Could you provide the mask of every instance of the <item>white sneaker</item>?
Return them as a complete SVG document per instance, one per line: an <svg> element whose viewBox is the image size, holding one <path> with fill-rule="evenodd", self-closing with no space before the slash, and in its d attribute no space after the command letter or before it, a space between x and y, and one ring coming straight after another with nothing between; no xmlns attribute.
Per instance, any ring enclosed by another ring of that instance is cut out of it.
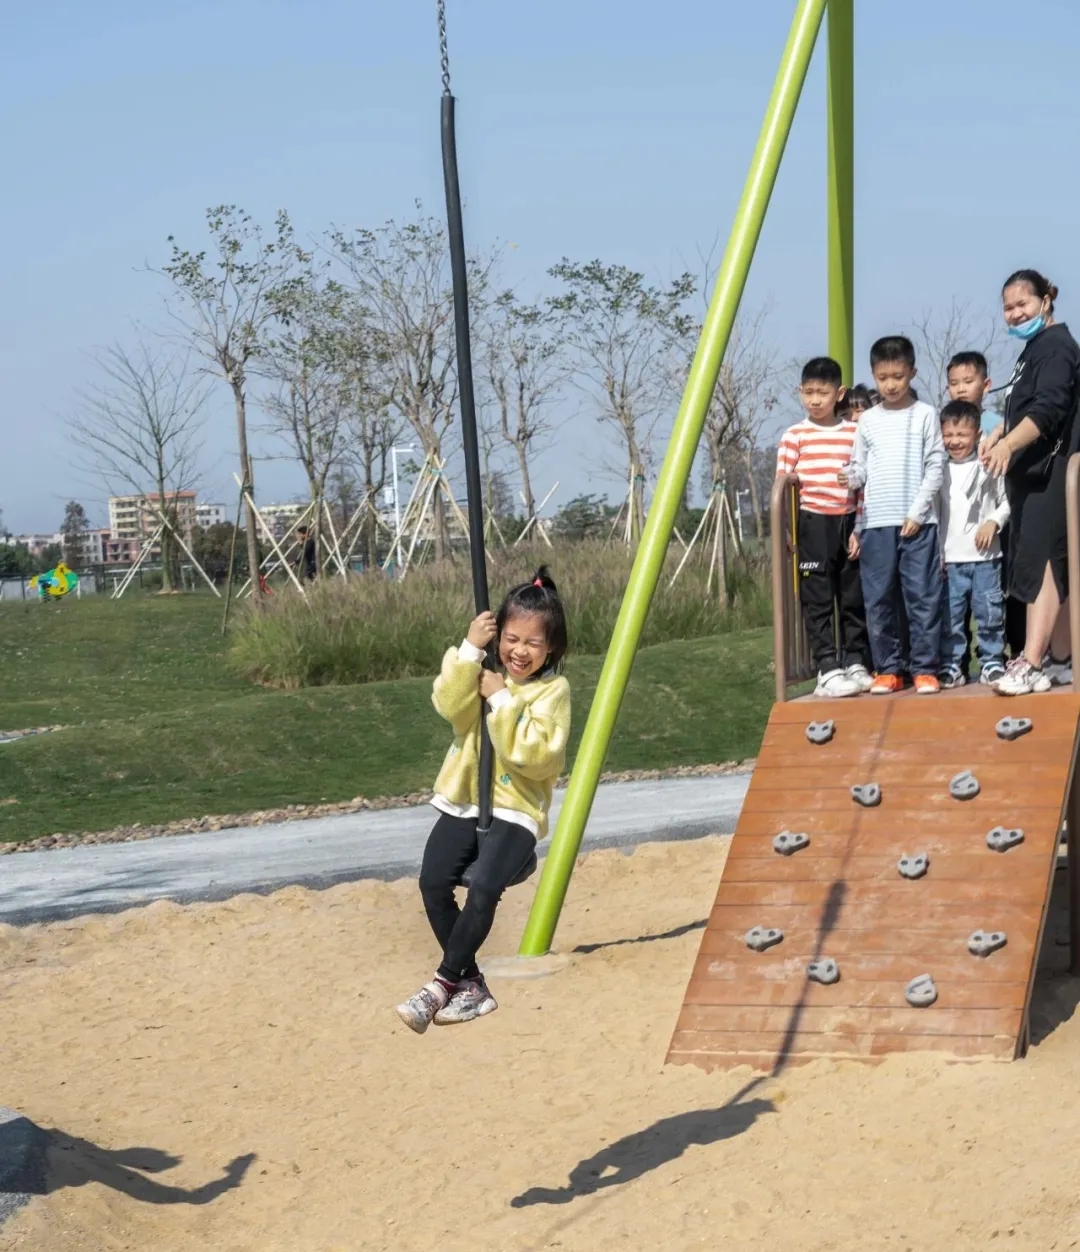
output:
<svg viewBox="0 0 1080 1252"><path fill-rule="evenodd" d="M847 677L844 670L838 668L819 675L815 691L816 696L828 698L838 698L854 696L861 693L862 689L860 685Z"/></svg>
<svg viewBox="0 0 1080 1252"><path fill-rule="evenodd" d="M424 1033L438 1012L446 1007L450 997L447 989L438 982L433 980L425 985L406 1001L396 1007L397 1014L408 1027L419 1034Z"/></svg>
<svg viewBox="0 0 1080 1252"><path fill-rule="evenodd" d="M997 695L1012 696L1048 692L1051 688L1051 681L1041 668L1033 666L1023 654L1011 661L1002 677L992 685L992 689Z"/></svg>
<svg viewBox="0 0 1080 1252"><path fill-rule="evenodd" d="M498 1006L482 975L476 979L463 980L452 995L447 1005L435 1014L434 1024L438 1026L467 1022L495 1011Z"/></svg>
<svg viewBox="0 0 1080 1252"><path fill-rule="evenodd" d="M860 693L869 692L873 682L872 677L864 665L857 663L847 667L843 675L847 680L856 684Z"/></svg>

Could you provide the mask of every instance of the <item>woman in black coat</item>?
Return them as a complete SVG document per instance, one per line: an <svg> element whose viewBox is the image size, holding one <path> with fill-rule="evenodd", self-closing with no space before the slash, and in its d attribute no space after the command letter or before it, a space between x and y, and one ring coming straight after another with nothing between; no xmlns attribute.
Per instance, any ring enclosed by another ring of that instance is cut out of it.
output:
<svg viewBox="0 0 1080 1252"><path fill-rule="evenodd" d="M979 455L989 474L1004 475L1010 508L1009 595L1027 606L1025 647L993 688L1001 695L1018 695L1049 690L1051 682L1042 669L1068 591L1065 486L1067 461L1080 435L1076 409L1080 400L1080 348L1065 324L1053 320L1056 287L1035 270L1020 270L1007 278L1002 291L1003 313L1010 334L1025 341L1006 392L1005 422L983 440Z"/></svg>

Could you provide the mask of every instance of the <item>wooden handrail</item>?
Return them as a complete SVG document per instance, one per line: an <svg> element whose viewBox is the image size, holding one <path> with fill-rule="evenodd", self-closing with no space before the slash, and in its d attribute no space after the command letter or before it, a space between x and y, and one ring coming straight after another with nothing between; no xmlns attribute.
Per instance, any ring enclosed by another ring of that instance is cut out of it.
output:
<svg viewBox="0 0 1080 1252"><path fill-rule="evenodd" d="M787 687L808 677L809 649L799 605L797 562L797 535L795 520L798 516L799 498L798 479L794 474L778 476L772 486L770 500L771 566L774 646L775 696L778 703L787 700Z"/></svg>
<svg viewBox="0 0 1080 1252"><path fill-rule="evenodd" d="M1080 670L1077 663L1080 658L1080 453L1074 453L1069 457L1066 474L1066 505L1069 600L1070 649L1073 659L1073 692L1080 692Z"/></svg>

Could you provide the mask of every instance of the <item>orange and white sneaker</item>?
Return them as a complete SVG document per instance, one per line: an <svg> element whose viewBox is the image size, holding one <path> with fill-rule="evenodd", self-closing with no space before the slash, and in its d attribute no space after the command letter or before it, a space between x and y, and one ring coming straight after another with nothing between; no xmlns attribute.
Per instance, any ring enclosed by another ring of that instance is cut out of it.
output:
<svg viewBox="0 0 1080 1252"><path fill-rule="evenodd" d="M871 695L893 694L903 690L903 681L900 675L887 674L876 674L869 689Z"/></svg>
<svg viewBox="0 0 1080 1252"><path fill-rule="evenodd" d="M914 686L916 694L920 695L940 693L941 685L937 676L930 674L918 674L914 676Z"/></svg>

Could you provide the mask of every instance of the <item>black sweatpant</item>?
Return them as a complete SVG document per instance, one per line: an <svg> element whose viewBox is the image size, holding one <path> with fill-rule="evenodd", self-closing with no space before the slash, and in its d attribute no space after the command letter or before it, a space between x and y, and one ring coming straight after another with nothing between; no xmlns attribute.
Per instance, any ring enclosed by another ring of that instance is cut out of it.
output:
<svg viewBox="0 0 1080 1252"><path fill-rule="evenodd" d="M855 664L870 665L870 652L859 566L848 558L848 546L855 523L855 514L827 515L800 510L798 521L798 563L800 578L800 601L809 640L819 674ZM836 629L836 605L839 609L839 633Z"/></svg>
<svg viewBox="0 0 1080 1252"><path fill-rule="evenodd" d="M426 844L419 881L420 890L429 922L444 955L438 974L450 981L477 976L476 954L490 932L498 904L506 888L523 869L536 848L536 837L524 827L495 817L481 847L477 835L478 819L460 818L441 813ZM454 893L469 865L474 866L464 908L458 908Z"/></svg>

